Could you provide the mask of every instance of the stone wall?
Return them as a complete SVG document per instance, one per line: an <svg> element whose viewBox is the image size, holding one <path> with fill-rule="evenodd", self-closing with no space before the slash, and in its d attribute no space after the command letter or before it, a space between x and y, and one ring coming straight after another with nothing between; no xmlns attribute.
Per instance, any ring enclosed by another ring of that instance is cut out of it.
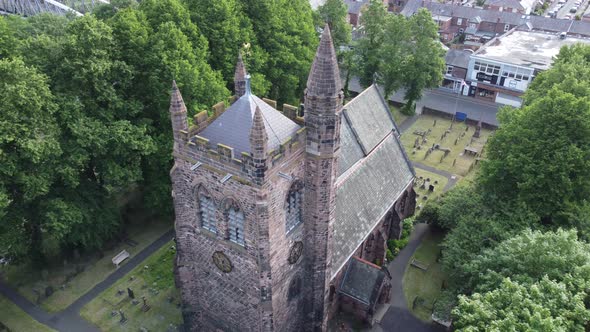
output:
<svg viewBox="0 0 590 332"><path fill-rule="evenodd" d="M258 275L258 245L259 223L257 222L256 205L257 189L236 179L231 179L222 184L220 180L224 175L210 168L202 166L191 172L189 163L178 159L172 172L174 199L176 214L176 234L178 253L178 272L183 302L185 323L195 331L212 331L219 329L226 331L264 331L262 318L264 309L260 306L261 298L260 283ZM226 239L224 222L227 218L223 215L222 204L229 199L235 200L245 215L245 246L243 247ZM215 234L200 227L198 196L198 188L205 188L218 207L218 232ZM217 251L223 252L231 262L231 272L227 273L221 271L214 263L212 256Z"/></svg>
<svg viewBox="0 0 590 332"><path fill-rule="evenodd" d="M301 331L303 318L303 291L304 271L303 256L291 265L289 261L289 254L296 242L303 241L302 229L304 224L300 224L286 234L286 200L292 185L303 180L303 148L301 147L298 153L294 153L287 163L270 171L268 183L264 186L269 188L269 224L270 260L272 275L272 298L274 331ZM278 175L279 170L282 174L290 176L292 180L287 179Z"/></svg>

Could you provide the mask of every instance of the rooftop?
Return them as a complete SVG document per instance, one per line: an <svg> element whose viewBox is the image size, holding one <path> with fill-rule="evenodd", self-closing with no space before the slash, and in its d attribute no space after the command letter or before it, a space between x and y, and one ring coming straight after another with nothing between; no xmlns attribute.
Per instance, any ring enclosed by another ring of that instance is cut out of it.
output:
<svg viewBox="0 0 590 332"><path fill-rule="evenodd" d="M402 15L409 16L413 15L421 7L427 8L433 15L440 15L458 17L465 19L480 18L482 22L486 22L515 25L521 29L544 31L548 31L557 33L566 32L570 35L575 35L590 36L590 22L572 20L549 18L543 16L527 15L505 11L490 10L464 6L441 3L437 1L421 0L408 0L401 13Z"/></svg>
<svg viewBox="0 0 590 332"><path fill-rule="evenodd" d="M249 137L252 125L256 107L260 108L268 138L268 149L273 150L277 148L300 129L300 126L256 96L250 93L249 90L235 102L223 113L202 131L199 136L209 139L213 147L220 143L234 149L234 155L239 157L242 152L251 153Z"/></svg>
<svg viewBox="0 0 590 332"><path fill-rule="evenodd" d="M590 44L590 39L575 38L569 36L564 39L560 39L559 35L549 34L537 32L519 31L514 31L492 40L477 51L473 55L494 60L510 63L517 65L529 67L540 70L546 70L551 66L554 57L558 54L561 47L572 45L576 43L585 43Z"/></svg>

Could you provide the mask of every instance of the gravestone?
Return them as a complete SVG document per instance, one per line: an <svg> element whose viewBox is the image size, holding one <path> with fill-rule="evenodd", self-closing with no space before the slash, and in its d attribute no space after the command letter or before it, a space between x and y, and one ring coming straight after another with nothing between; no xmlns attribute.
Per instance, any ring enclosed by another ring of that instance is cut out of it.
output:
<svg viewBox="0 0 590 332"><path fill-rule="evenodd" d="M131 305L136 305L140 303L139 300L135 299L133 299L131 303L133 304Z"/></svg>
<svg viewBox="0 0 590 332"><path fill-rule="evenodd" d="M127 322L127 318L125 316L123 311L121 310L119 310L120 317L120 321L119 321L122 325L126 323Z"/></svg>
<svg viewBox="0 0 590 332"><path fill-rule="evenodd" d="M435 188L435 186L431 184L432 185L429 185L428 191L430 192L434 192Z"/></svg>
<svg viewBox="0 0 590 332"><path fill-rule="evenodd" d="M45 289L45 295L46 297L50 297L54 292L54 290L52 286L47 286Z"/></svg>
<svg viewBox="0 0 590 332"><path fill-rule="evenodd" d="M433 127L435 127L437 123L437 121L435 118L433 125Z"/></svg>
<svg viewBox="0 0 590 332"><path fill-rule="evenodd" d="M120 289L118 289L116 295L119 296L123 295L124 293L124 291Z"/></svg>
<svg viewBox="0 0 590 332"><path fill-rule="evenodd" d="M142 297L143 303L143 305L141 309L144 312L146 312L150 310L152 308L147 304L147 300L145 296Z"/></svg>
<svg viewBox="0 0 590 332"><path fill-rule="evenodd" d="M129 298L134 299L135 299L134 292L129 288L127 288L127 290Z"/></svg>

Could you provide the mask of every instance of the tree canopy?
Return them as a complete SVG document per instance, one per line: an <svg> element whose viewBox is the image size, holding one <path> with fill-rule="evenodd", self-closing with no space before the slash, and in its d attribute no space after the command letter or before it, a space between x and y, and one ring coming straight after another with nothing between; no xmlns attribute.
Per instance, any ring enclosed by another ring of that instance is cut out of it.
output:
<svg viewBox="0 0 590 332"><path fill-rule="evenodd" d="M361 85L366 87L376 81L382 84L387 96L396 91L403 88L405 92L404 98L406 102L405 112L411 115L414 111L414 103L421 98L423 89L437 87L442 80L445 63L444 58L444 51L439 41L438 32L438 27L426 9L421 9L414 15L408 18L402 15L388 15L382 1L372 0L361 17L361 24L364 35L357 43L355 48L356 72L359 77Z"/></svg>
<svg viewBox="0 0 590 332"><path fill-rule="evenodd" d="M590 46L563 47L555 63L553 68L538 75L525 94L525 105L519 109L504 108L499 117L500 127L488 144L487 159L484 163L481 174L481 182L489 194L505 200L516 200L524 203L547 223L555 222L560 223L567 222L559 216L570 213L571 206L584 203L590 193L590 101L587 97L590 92Z"/></svg>
<svg viewBox="0 0 590 332"><path fill-rule="evenodd" d="M466 331L485 329L509 330L562 331L585 331L585 325L590 319L590 310L585 303L590 295L590 245L578 240L575 230L565 231L561 229L555 232L526 231L501 243L494 248L486 250L471 261L465 268L471 272L470 285L477 292L467 297L460 297L458 306L455 311L456 327Z"/></svg>
<svg viewBox="0 0 590 332"><path fill-rule="evenodd" d="M337 51L338 51L340 47L348 45L351 41L351 26L347 20L348 9L345 3L341 0L328 0L313 13L316 15L316 24L317 28L323 28L325 23L329 24L334 45Z"/></svg>

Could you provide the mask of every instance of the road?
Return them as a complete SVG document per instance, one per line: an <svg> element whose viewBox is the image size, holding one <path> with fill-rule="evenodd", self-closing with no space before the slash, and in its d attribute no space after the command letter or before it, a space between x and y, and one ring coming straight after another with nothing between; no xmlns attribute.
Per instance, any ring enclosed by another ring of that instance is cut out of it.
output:
<svg viewBox="0 0 590 332"><path fill-rule="evenodd" d="M483 101L471 97L463 96L459 96L456 94L447 92L441 89L433 89L423 91L423 97L417 103L418 106L422 106L452 115L456 112L461 112L466 113L468 118L477 121L481 120L483 122L494 126L498 126L497 115L499 109L502 105L496 103ZM363 90L362 89L357 78L352 78L349 83L349 90L357 93ZM399 103L404 103L403 91L398 91L391 96L388 100Z"/></svg>

